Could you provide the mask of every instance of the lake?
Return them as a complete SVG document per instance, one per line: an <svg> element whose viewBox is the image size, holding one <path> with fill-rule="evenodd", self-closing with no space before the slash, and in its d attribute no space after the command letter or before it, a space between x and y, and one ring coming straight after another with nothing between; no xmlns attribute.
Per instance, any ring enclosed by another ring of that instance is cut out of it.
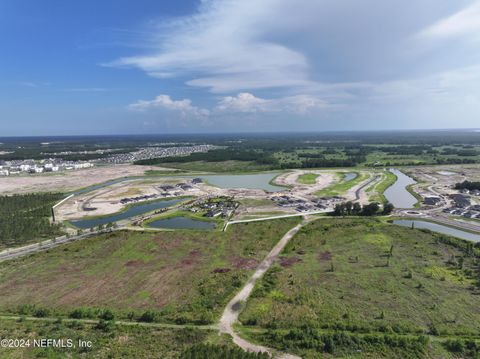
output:
<svg viewBox="0 0 480 359"><path fill-rule="evenodd" d="M343 176L344 176L343 178L344 182L347 182L352 180L356 178L357 177L357 173L353 172L348 172L350 173L344 173Z"/></svg>
<svg viewBox="0 0 480 359"><path fill-rule="evenodd" d="M390 171L397 176L396 182L385 190L384 194L387 200L391 203L397 208L413 208L417 201L417 199L405 188L409 185L414 184L417 182L397 169L390 169Z"/></svg>
<svg viewBox="0 0 480 359"><path fill-rule="evenodd" d="M174 198L176 199L153 201L141 204L137 204L130 207L126 211L114 214L91 219L75 220L70 221L70 223L79 228L85 229L90 228L96 227L100 225L104 225L144 214L155 210L169 207L174 205L180 202L185 200L187 198Z"/></svg>
<svg viewBox="0 0 480 359"><path fill-rule="evenodd" d="M426 221L416 220L394 220L393 223L399 225L409 227L411 228L413 222L415 228L420 229L428 229L432 231L448 235L475 242L480 242L480 234L476 234L450 227L439 224Z"/></svg>
<svg viewBox="0 0 480 359"><path fill-rule="evenodd" d="M157 228L178 229L193 229L210 230L216 228L216 224L213 222L199 220L188 217L182 216L173 217L169 218L161 219L151 222L147 226Z"/></svg>
<svg viewBox="0 0 480 359"><path fill-rule="evenodd" d="M217 187L224 188L235 188L258 189L262 189L271 192L275 192L285 190L283 187L277 186L270 184L270 181L280 173L261 173L259 174L231 175L204 175L198 176L210 184Z"/></svg>

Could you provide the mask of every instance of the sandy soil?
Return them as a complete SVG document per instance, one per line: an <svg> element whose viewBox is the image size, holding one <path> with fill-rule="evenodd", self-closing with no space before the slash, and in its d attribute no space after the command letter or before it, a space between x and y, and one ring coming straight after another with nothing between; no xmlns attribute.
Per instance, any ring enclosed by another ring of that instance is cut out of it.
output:
<svg viewBox="0 0 480 359"><path fill-rule="evenodd" d="M88 169L70 171L58 173L31 175L26 174L17 176L0 177L0 194L6 194L37 192L44 192L55 191L66 192L125 176L142 176L146 170L159 170L159 167L127 165L116 165L110 166L95 167Z"/></svg>
<svg viewBox="0 0 480 359"><path fill-rule="evenodd" d="M335 175L332 171L328 172L317 170L294 170L296 171L289 172L282 174L275 178L274 183L279 185L288 186L293 186L295 189L295 195L300 197L305 196L310 196L322 189L334 183L337 179ZM303 185L298 182L298 177L306 173L314 173L319 175L316 179L316 183L311 185Z"/></svg>

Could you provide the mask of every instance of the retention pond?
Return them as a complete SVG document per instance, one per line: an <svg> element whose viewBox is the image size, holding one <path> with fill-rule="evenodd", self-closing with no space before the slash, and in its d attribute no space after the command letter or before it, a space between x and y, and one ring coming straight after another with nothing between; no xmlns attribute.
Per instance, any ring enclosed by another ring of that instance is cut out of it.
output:
<svg viewBox="0 0 480 359"><path fill-rule="evenodd" d="M400 171L396 169L389 169L397 178L396 182L385 190L384 194L387 200L391 203L397 208L406 208L404 209L413 208L416 203L417 203L417 199L407 190L407 186L411 185L417 182L411 178Z"/></svg>
<svg viewBox="0 0 480 359"><path fill-rule="evenodd" d="M480 242L480 234L477 234L446 226L439 224L426 221L418 220L394 220L393 223L399 225L408 227L412 228L412 224L415 228L422 229L427 229L436 232L475 242Z"/></svg>
<svg viewBox="0 0 480 359"><path fill-rule="evenodd" d="M156 220L148 224L149 227L157 228L176 229L195 229L208 230L216 228L216 224L213 222L198 220L193 218L182 216L174 217Z"/></svg>
<svg viewBox="0 0 480 359"><path fill-rule="evenodd" d="M96 227L100 225L104 225L137 216L159 209L167 208L176 204L186 199L184 198L175 198L175 199L155 201L134 205L128 208L127 210L110 215L87 219L75 220L70 221L70 223L79 228L84 229Z"/></svg>

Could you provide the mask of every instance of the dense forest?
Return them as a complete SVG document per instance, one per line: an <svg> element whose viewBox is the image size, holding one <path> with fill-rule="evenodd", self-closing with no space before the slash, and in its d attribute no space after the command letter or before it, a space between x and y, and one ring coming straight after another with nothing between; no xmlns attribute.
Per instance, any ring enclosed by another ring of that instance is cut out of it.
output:
<svg viewBox="0 0 480 359"><path fill-rule="evenodd" d="M51 207L64 196L60 193L40 193L38 194L30 194L6 196L0 196L0 246L7 246L18 245L48 237L52 237L61 233L59 225L50 224Z"/></svg>

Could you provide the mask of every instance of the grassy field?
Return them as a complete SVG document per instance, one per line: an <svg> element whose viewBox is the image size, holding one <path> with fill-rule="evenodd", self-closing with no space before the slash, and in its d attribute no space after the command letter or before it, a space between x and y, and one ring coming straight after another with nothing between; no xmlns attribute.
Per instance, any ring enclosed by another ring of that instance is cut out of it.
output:
<svg viewBox="0 0 480 359"><path fill-rule="evenodd" d="M12 261L0 263L0 311L6 313L23 311L30 315L39 308L45 308L54 315L67 315L76 309L85 307L82 315L95 317L98 313L90 308L110 308L120 317L137 318L149 310L154 310L155 320L179 323L210 323L216 320L229 298L243 283L251 272L285 232L297 223L298 219L283 219L272 221L231 226L227 232L207 231L184 231L147 233L126 231L116 232L58 247L49 251Z"/></svg>
<svg viewBox="0 0 480 359"><path fill-rule="evenodd" d="M257 341L310 358L323 358L326 351L328 357L383 358L405 358L448 357L452 355L440 342L447 337L480 340L479 275L478 271L479 249L474 250L463 241L430 232L394 226L375 219L322 219L314 222L303 228L286 247L278 264L269 271L254 292L240 316L244 333ZM468 358L467 351L458 354ZM476 250L476 259L471 252Z"/></svg>
<svg viewBox="0 0 480 359"><path fill-rule="evenodd" d="M396 175L388 171L382 171L382 178L379 183L375 183L366 190L367 193L371 193L370 200L376 202L384 203L387 201L384 195L385 190L389 187L394 184L397 179Z"/></svg>
<svg viewBox="0 0 480 359"><path fill-rule="evenodd" d="M302 184L314 184L316 183L316 179L319 175L318 174L311 173L307 173L300 175L296 181Z"/></svg>
<svg viewBox="0 0 480 359"><path fill-rule="evenodd" d="M31 341L42 338L63 339L72 339L75 344L75 348L0 348L0 357L6 359L30 359L39 358L58 359L62 358L81 359L95 358L100 359L125 359L134 358L138 359L157 358L173 359L182 357L182 352L193 344L204 343L210 343L220 345L232 345L227 338L218 335L216 330L201 330L189 328L181 329L169 329L135 326L123 326L107 324L100 325L77 322L53 322L0 320L0 338L17 338ZM78 339L92 342L92 348L79 348Z"/></svg>
<svg viewBox="0 0 480 359"><path fill-rule="evenodd" d="M349 189L367 179L369 174L354 172L357 174L356 177L348 181L345 181L345 173L340 172L336 174L339 176L340 180L337 182L321 190L316 193L317 196L332 196L341 195L348 191Z"/></svg>
<svg viewBox="0 0 480 359"><path fill-rule="evenodd" d="M164 167L173 168L186 171L213 172L218 172L239 173L253 171L260 171L269 170L273 168L268 165L264 165L258 164L252 161L244 161L228 160L230 161L212 162L200 161L190 162L180 163L182 162L162 163L160 167Z"/></svg>

